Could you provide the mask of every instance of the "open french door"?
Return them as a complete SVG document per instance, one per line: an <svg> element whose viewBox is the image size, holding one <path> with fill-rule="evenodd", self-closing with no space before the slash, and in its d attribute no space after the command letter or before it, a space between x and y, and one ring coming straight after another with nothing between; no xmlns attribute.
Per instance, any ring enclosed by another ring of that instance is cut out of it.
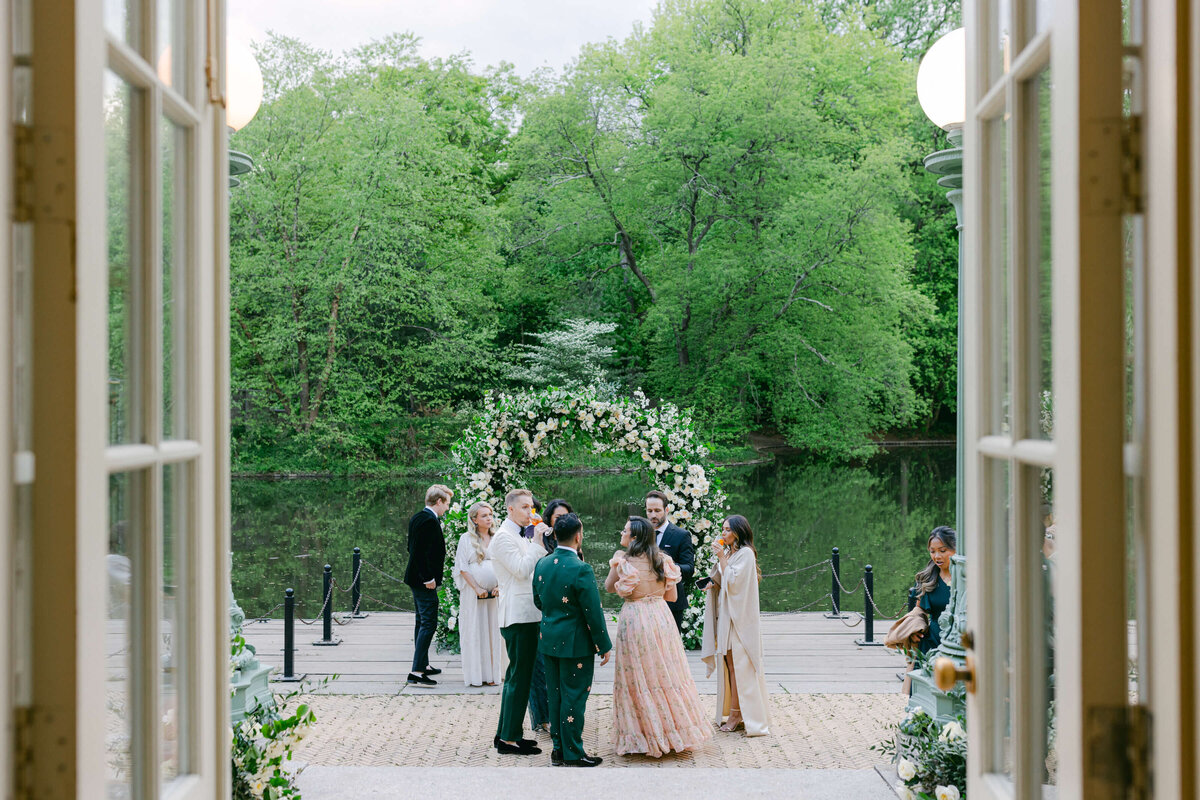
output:
<svg viewBox="0 0 1200 800"><path fill-rule="evenodd" d="M1129 631L1139 631L1127 568L1137 560L1130 519L1137 513L1137 443L1133 426L1133 294L1128 249L1138 235L1126 154L1137 132L1129 118L1122 0L973 0L963 8L968 35L968 89L965 146L964 365L966 429L966 524L972 558L968 591L977 685L968 702L970 750L968 795L976 800L1070 797L1126 797L1134 781L1131 744L1141 726L1140 705L1130 693Z"/></svg>
<svg viewBox="0 0 1200 800"><path fill-rule="evenodd" d="M13 130L17 169L13 207L11 271L1 295L14 310L0 339L5 371L3 408L15 433L0 478L14 488L14 509L6 515L15 591L7 594L12 625L13 709L18 752L9 797L199 800L227 795L229 787L227 560L228 552L226 150L220 69L225 6L216 0L7 0L15 47L4 81L15 90Z"/></svg>

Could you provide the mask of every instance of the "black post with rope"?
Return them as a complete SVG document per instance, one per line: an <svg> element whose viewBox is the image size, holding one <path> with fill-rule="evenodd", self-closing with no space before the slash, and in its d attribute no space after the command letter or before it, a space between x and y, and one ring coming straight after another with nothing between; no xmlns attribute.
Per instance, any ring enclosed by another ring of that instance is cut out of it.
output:
<svg viewBox="0 0 1200 800"><path fill-rule="evenodd" d="M864 567L863 583L865 599L864 608L864 638L854 641L859 646L883 646L882 642L873 640L874 613L873 588L873 566L869 564Z"/></svg>
<svg viewBox="0 0 1200 800"><path fill-rule="evenodd" d="M341 643L341 639L332 636L332 597L333 585L332 568L331 564L325 564L323 578L324 600L322 608L323 634L322 639L312 642L313 646L336 646Z"/></svg>
<svg viewBox="0 0 1200 800"><path fill-rule="evenodd" d="M294 640L294 592L293 588L287 588L285 592L284 607L284 633L283 644L284 656L283 675L273 679L278 682L298 682L304 679L305 675L295 676L294 669L295 645Z"/></svg>
<svg viewBox="0 0 1200 800"><path fill-rule="evenodd" d="M361 599L361 579L362 555L360 547L353 547L352 563L351 609L351 619L361 619L365 618L369 615L360 611Z"/></svg>
<svg viewBox="0 0 1200 800"><path fill-rule="evenodd" d="M833 547L830 560L831 568L831 613L825 614L825 617L831 619L845 619L848 615L841 613L840 578L840 552L838 547Z"/></svg>

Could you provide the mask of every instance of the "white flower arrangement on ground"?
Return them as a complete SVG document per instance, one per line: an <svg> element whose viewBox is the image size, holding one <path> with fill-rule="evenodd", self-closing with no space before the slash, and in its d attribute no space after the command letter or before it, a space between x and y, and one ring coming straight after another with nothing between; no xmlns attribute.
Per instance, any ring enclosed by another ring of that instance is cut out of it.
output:
<svg viewBox="0 0 1200 800"><path fill-rule="evenodd" d="M307 704L300 703L292 713L287 710L287 702L297 696L298 691L276 696L271 706L257 704L232 731L232 779L231 796L233 800L281 800L301 797L295 781L301 769L292 759L294 747L306 736L317 718ZM238 633L233 642L234 660L245 646L244 638ZM326 679L317 685L321 687L328 684Z"/></svg>
<svg viewBox="0 0 1200 800"><path fill-rule="evenodd" d="M443 526L446 533L448 559L439 604L438 648L458 652L459 597L452 578L453 555L465 526L466 509L479 500L491 504L499 521L505 516L503 500L507 491L520 486L536 490L532 476L534 468L551 466L558 444L573 437L587 441L594 453L627 453L648 477L647 489L653 487L666 494L668 519L692 532L699 564L727 511L726 497L707 447L697 438L691 418L669 403L654 405L639 391L627 398L602 399L593 391L575 392L555 389L517 394L488 394L481 412L454 447L455 474L447 482L454 486L455 498ZM682 623L685 647L698 648L701 640L703 592L692 586L691 605Z"/></svg>
<svg viewBox="0 0 1200 800"><path fill-rule="evenodd" d="M897 775L901 782L896 785L897 794L904 800L964 800L966 795L966 775L967 741L965 722L962 717L942 723L919 707L913 707L901 722L891 726L897 737L872 748L895 758Z"/></svg>

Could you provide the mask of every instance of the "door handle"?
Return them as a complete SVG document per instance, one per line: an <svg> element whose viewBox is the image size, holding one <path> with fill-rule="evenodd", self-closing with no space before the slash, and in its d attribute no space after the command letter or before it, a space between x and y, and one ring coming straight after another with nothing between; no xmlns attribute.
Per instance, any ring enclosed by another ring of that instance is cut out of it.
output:
<svg viewBox="0 0 1200 800"><path fill-rule="evenodd" d="M976 667L973 649L973 634L968 631L962 636L962 642L966 650L964 669L960 669L956 663L951 659L943 657L938 659L934 662L932 670L935 684L941 691L948 692L960 681L965 683L968 692L974 694L976 690Z"/></svg>

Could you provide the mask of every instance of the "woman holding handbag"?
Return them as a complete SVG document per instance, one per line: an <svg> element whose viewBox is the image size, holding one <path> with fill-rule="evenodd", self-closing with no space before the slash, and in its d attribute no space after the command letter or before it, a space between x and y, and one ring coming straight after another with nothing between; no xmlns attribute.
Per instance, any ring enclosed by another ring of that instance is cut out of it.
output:
<svg viewBox="0 0 1200 800"><path fill-rule="evenodd" d="M916 576L917 605L891 626L885 639L885 645L891 648L897 648L911 654L914 649L926 655L940 645L941 637L939 618L949 604L951 596L950 577L951 558L956 552L957 535L954 529L947 526L939 526L930 533L927 543L930 561ZM907 673L915 666L910 660L901 693L910 693L910 680Z"/></svg>

